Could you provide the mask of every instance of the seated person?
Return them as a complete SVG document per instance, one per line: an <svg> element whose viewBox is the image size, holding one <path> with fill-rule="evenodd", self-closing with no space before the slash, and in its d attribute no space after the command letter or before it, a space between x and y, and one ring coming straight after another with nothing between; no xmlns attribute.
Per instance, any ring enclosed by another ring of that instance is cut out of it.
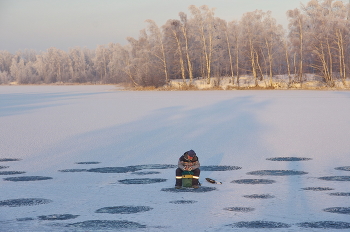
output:
<svg viewBox="0 0 350 232"><path fill-rule="evenodd" d="M193 150L192 150L185 152L179 159L178 163L178 167L176 170L176 181L175 188L179 189L180 188L182 187L182 172L185 171L192 171L193 173L192 186L194 188L198 188L199 186L199 182L200 168L199 170L200 164L198 158Z"/></svg>

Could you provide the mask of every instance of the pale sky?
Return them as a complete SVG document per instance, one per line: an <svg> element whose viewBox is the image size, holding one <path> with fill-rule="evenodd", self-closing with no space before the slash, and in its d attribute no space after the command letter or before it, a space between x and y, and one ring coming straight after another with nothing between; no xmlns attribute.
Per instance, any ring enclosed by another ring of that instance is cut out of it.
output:
<svg viewBox="0 0 350 232"><path fill-rule="evenodd" d="M299 8L301 3L306 3L310 0L0 0L0 50L6 50L14 54L17 50L32 49L39 51L45 51L52 46L66 51L73 47L86 47L93 50L99 45L105 45L111 42L115 43L126 44L126 37L130 36L137 38L140 30L146 27L145 19L154 19L159 26L164 25L168 19L179 19L178 13L182 11L189 15L188 5L207 5L212 8L216 8L215 16L229 21L240 19L243 14L258 9L265 11L271 10L278 23L287 28L287 21L286 12L290 9Z"/></svg>

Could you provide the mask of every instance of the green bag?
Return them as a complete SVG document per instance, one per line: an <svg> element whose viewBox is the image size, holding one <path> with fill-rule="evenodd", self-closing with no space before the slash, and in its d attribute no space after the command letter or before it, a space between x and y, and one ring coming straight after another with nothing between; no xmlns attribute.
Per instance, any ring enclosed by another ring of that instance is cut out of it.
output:
<svg viewBox="0 0 350 232"><path fill-rule="evenodd" d="M192 171L184 171L182 174L182 187L187 187L191 188L192 186L193 173L194 174Z"/></svg>

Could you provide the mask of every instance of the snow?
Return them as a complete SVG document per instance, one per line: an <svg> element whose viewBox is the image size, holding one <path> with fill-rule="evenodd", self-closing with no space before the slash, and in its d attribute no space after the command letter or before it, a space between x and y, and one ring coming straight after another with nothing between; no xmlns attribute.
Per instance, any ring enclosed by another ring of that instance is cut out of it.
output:
<svg viewBox="0 0 350 232"><path fill-rule="evenodd" d="M286 224L291 227L272 229L276 231L326 231L336 231L328 221L335 222L345 230L349 230L349 195L333 196L329 193L350 193L349 181L329 181L318 178L332 176L350 177L349 168L335 169L350 166L350 117L350 93L345 91L261 90L230 91L124 91L111 85L83 86L0 86L0 159L20 159L16 161L2 161L0 172L11 171L23 171L27 173L14 175L0 175L0 231L145 231L256 231L258 228L249 228L249 222L263 221L254 225L258 227L282 226ZM186 150L195 149L202 166L237 166L242 169L226 171L202 171L200 178L203 187L216 187L215 191L203 192L181 192L162 191L175 186L175 168L153 169L156 164L176 165L179 158ZM138 172L152 172L145 175L137 175L133 172L121 173L101 173L84 171L66 172L61 170L135 166L149 164L151 169L143 169ZM289 170L307 172L302 175L252 175L248 173L262 170L262 174L271 174L271 170ZM96 213L105 207L130 206L130 213ZM122 184L120 180L145 178L167 181L145 184ZM52 179L32 181L6 181L5 178L22 176L52 177ZM266 179L276 181L271 184L240 184L231 182L245 179ZM32 201L32 205L10 207L3 204L14 199L28 199L21 202ZM301 161L274 161L268 159L278 157L309 158ZM301 227L299 223L306 225L312 222L322 223L321 229ZM344 207L345 213L325 212L325 208ZM223 185L215 185L205 181L206 177L221 181ZM91 226L99 222L107 228ZM97 162L89 164L77 164L80 162ZM131 228L120 228L120 223ZM84 222L75 226L66 225ZM259 231L269 230L260 227ZM132 210L148 209L138 212Z"/></svg>
<svg viewBox="0 0 350 232"><path fill-rule="evenodd" d="M290 77L292 81L289 85L289 75L277 75L270 79L270 77L266 75L264 76L263 80L257 80L258 88L263 88L268 89L272 87L275 89L284 90L290 89L319 90L349 90L350 82L349 80L334 79L334 87L329 87L322 77L315 74L306 73L303 77L303 83L301 84L298 77L296 77L293 73ZM188 79L184 80L180 79L172 80L169 83L171 87L178 89L188 89L188 85L202 90L219 89L223 89L225 90L238 88L237 83L236 77L221 77L219 78L215 77L211 77L209 85L206 78L202 78L194 79L192 82ZM255 80L253 76L242 75L239 79L239 88L257 88L256 85Z"/></svg>

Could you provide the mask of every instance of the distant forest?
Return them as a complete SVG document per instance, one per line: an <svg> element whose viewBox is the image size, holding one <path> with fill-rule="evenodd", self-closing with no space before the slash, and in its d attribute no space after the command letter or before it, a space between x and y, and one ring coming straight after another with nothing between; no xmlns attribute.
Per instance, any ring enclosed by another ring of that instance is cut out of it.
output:
<svg viewBox="0 0 350 232"><path fill-rule="evenodd" d="M7 51L0 51L0 84L7 84L13 82L20 84L59 83L128 83L134 86L153 86L157 87L165 85L174 79L182 79L190 82L198 78L202 78L209 82L211 77L232 77L232 84L239 86L240 77L244 75L251 76L257 85L259 80L270 80L277 75L287 75L289 83L301 83L307 80L307 73L317 74L329 86L333 86L336 79L345 82L350 72L350 5L341 1L327 0L311 0L307 4L285 13L289 23L287 31L269 13L258 10L244 14L241 19L228 22L215 16L214 10L205 5L198 7L193 5L189 6L190 16L180 11L178 19L169 19L164 25L159 26L152 20L146 20L148 26L141 31L138 38L127 37L128 44L123 46L115 43L100 45L94 50L79 47L71 48L68 52L53 47L44 52L38 52L31 50L18 51L14 55Z"/></svg>

